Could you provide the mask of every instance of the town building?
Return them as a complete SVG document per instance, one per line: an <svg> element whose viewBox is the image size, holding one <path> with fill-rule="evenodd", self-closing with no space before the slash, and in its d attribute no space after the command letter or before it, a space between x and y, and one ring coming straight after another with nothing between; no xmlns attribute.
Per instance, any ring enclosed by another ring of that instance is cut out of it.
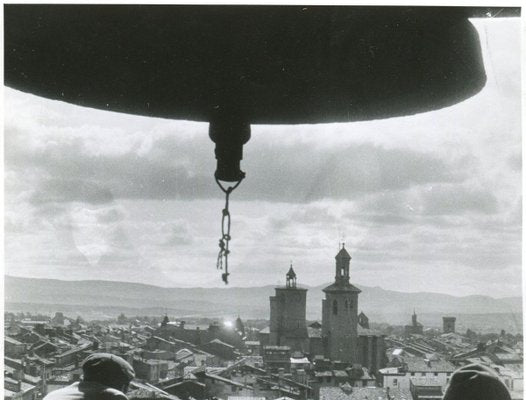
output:
<svg viewBox="0 0 526 400"><path fill-rule="evenodd" d="M415 311L414 310L412 317L412 324L410 325L405 325L404 329L405 333L406 336L413 335L422 335L423 333L423 325L417 321L417 315Z"/></svg>
<svg viewBox="0 0 526 400"><path fill-rule="evenodd" d="M4 377L4 400L37 400L37 392L35 386L22 381L7 377Z"/></svg>
<svg viewBox="0 0 526 400"><path fill-rule="evenodd" d="M410 380L410 392L414 400L441 400L443 396L443 390L442 386L439 381L435 378L425 377L411 377Z"/></svg>
<svg viewBox="0 0 526 400"><path fill-rule="evenodd" d="M288 371L290 370L291 358L291 348L288 346L263 346L263 361L264 363L270 371L277 371L281 369Z"/></svg>
<svg viewBox="0 0 526 400"><path fill-rule="evenodd" d="M9 336L4 336L4 354L9 357L13 357L16 358L21 356L25 354L27 350L27 345Z"/></svg>
<svg viewBox="0 0 526 400"><path fill-rule="evenodd" d="M325 356L333 360L338 360L349 363L358 361L358 295L361 291L350 283L349 268L351 257L343 245L336 257L336 269L335 282L329 286L323 289L326 298L322 300L322 337L324 345Z"/></svg>
<svg viewBox="0 0 526 400"><path fill-rule="evenodd" d="M449 317L445 316L441 319L443 319L443 333L455 333L455 327L456 317Z"/></svg>
<svg viewBox="0 0 526 400"><path fill-rule="evenodd" d="M384 334L370 328L368 317L362 311L358 316L358 296L361 291L350 283L349 269L351 257L343 245L336 256L335 279L334 283L324 289L325 297L322 301L322 323L316 322L306 325L306 300L307 290L297 287L297 275L291 266L286 276L286 286L276 288L276 294L270 298L270 326L259 331L259 342L264 350L269 345L268 351L285 346L289 348L291 352L299 351L308 356L312 360L321 355L335 362L340 362L348 366L359 364L369 369L373 373L386 365Z"/></svg>
<svg viewBox="0 0 526 400"><path fill-rule="evenodd" d="M309 340L306 319L306 301L307 289L299 288L296 281L297 277L291 265L286 277L286 287L275 287L275 295L270 297L270 316L269 345L274 346L289 346L292 351L301 351L304 353L309 353Z"/></svg>
<svg viewBox="0 0 526 400"><path fill-rule="evenodd" d="M434 359L426 359L419 357L405 357L401 358L396 358L390 367L380 369L378 372L378 379L382 387L399 388L410 392L411 382L411 378L428 378L432 379L444 390L451 378L452 374L456 368L452 363L443 359L435 357Z"/></svg>

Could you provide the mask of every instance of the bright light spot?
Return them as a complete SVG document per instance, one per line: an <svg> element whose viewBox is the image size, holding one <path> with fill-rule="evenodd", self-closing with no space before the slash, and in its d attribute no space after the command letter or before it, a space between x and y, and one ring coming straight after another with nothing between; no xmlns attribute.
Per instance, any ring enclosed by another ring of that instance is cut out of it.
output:
<svg viewBox="0 0 526 400"><path fill-rule="evenodd" d="M233 321L232 321L226 320L228 321L224 321L224 326L228 328L233 328L234 324Z"/></svg>

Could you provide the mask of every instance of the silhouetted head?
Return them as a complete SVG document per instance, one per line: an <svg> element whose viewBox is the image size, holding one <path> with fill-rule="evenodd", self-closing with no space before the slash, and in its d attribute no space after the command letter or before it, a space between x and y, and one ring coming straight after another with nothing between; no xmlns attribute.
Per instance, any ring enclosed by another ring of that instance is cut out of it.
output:
<svg viewBox="0 0 526 400"><path fill-rule="evenodd" d="M83 380L87 382L97 382L121 391L125 393L131 380L135 377L135 373L131 365L121 357L107 353L94 353L87 357L82 364L83 372Z"/></svg>
<svg viewBox="0 0 526 400"><path fill-rule="evenodd" d="M442 400L512 400L507 388L500 380L497 374L490 368L486 366L477 364L470 364L460 368L453 373L450 383Z"/></svg>

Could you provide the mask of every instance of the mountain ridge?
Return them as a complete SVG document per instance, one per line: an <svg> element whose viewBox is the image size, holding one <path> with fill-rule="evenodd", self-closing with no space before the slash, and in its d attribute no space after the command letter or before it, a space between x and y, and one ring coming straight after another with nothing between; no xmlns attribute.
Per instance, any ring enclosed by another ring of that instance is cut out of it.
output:
<svg viewBox="0 0 526 400"><path fill-rule="evenodd" d="M153 307L192 310L197 314L207 312L216 313L220 311L242 312L254 317L268 318L268 297L274 294L274 286L214 288L168 288L142 283L96 280L65 281L67 280L14 277L5 275L5 303L57 304L101 307L106 306L136 308ZM383 289L377 286L373 287L357 285L362 291L359 302L361 310L367 313L378 315L386 314L411 313L415 307L419 313L466 313L470 314L485 313L513 313L522 312L522 298L518 297L498 299L483 295L455 296L446 294L422 292L410 293ZM315 320L320 315L324 284L308 288L307 315Z"/></svg>
<svg viewBox="0 0 526 400"><path fill-rule="evenodd" d="M194 286L192 287L168 287L145 283L124 281L117 281L97 279L88 279L70 280L51 278L33 278L4 275L4 281L25 280L35 280L43 282L80 283L94 283L139 286L164 290L222 290L226 291L231 290L246 290L275 288L281 285L245 286L211 287ZM385 289L380 286L368 286L352 283L359 288L365 288L368 290L380 290L387 293L393 293L407 295L437 295L458 298L488 298L496 300L523 299L519 296L493 297L481 294L477 294L462 296L456 296L445 293L420 291L416 292L410 292L398 291L390 289ZM322 289L331 284L331 281L323 284L314 286L305 284L297 285L299 287L309 289Z"/></svg>

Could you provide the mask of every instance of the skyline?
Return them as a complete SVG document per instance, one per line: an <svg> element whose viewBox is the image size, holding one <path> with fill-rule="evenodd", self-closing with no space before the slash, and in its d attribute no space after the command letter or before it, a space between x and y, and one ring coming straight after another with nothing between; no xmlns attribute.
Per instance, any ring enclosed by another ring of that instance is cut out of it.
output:
<svg viewBox="0 0 526 400"><path fill-rule="evenodd" d="M131 281L124 281L108 280L92 278L81 279L51 278L36 278L21 276L9 275L5 274L3 278L38 279L66 282L91 282L114 283L120 284L143 285L163 289L227 289L255 289L285 287L285 278L282 283L272 284L262 284L259 286L234 286L230 285L199 287L201 286L165 286L143 282ZM418 295L419 294L446 295L459 298L484 296L499 300L515 298L523 296L512 296L496 297L488 295L480 295L476 294L472 295L458 296L440 292L414 291L407 291L392 289L384 289L381 285L371 286L363 285L358 282L351 283L359 288L378 289L389 292ZM301 284L297 283L297 287L312 290L320 289L331 284L331 280L315 285Z"/></svg>
<svg viewBox="0 0 526 400"><path fill-rule="evenodd" d="M474 20L480 36L488 82L479 94L452 107L413 116L355 123L283 126L254 126L241 164L248 177L231 196L232 236L230 259L230 287L281 283L292 259L300 284L312 286L332 280L337 243L343 238L351 255L351 282L401 291L425 291L461 295L486 294L498 297L521 296L521 159L520 100L520 19ZM223 198L213 179L215 161L206 123L148 118L83 108L40 98L5 88L5 271L7 275L75 280L92 279L132 281L166 287L221 286L220 272L215 269Z"/></svg>

